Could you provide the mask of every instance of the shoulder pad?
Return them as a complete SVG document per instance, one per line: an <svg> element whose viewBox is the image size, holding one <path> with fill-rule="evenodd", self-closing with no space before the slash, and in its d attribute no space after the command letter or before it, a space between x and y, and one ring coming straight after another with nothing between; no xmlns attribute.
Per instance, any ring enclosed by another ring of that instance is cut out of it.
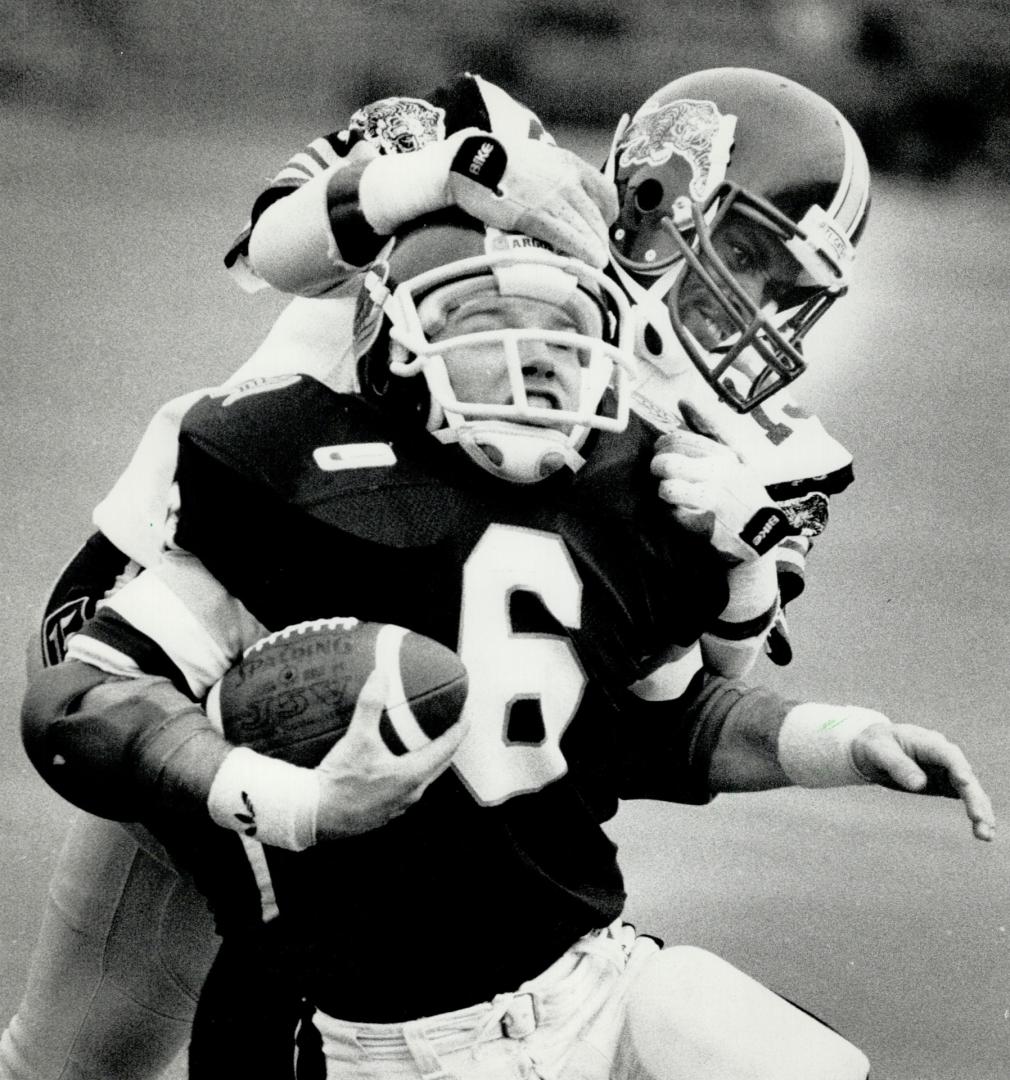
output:
<svg viewBox="0 0 1010 1080"><path fill-rule="evenodd" d="M656 480L651 475L649 466L653 455L653 447L659 435L658 430L636 415L631 414L627 428L620 434L599 433L589 449L585 466L578 473L576 479L577 488L596 501L602 511L624 517L636 516L643 503L650 508L656 500Z"/></svg>
<svg viewBox="0 0 1010 1080"><path fill-rule="evenodd" d="M439 463L446 459L445 449L427 436L405 438L376 409L356 395L338 394L310 377L295 375L263 380L210 395L193 407L182 424L181 482L199 475L199 461L190 455L208 455L236 474L252 479L307 514L350 533L398 548L432 544L452 531L459 511L459 494Z"/></svg>
<svg viewBox="0 0 1010 1080"><path fill-rule="evenodd" d="M255 378L238 385L216 389L197 402L186 414L181 425L181 443L195 445L216 459L236 466L241 470L271 475L280 464L299 459L303 451L340 441L348 443L388 442L390 437L382 418L360 398L336 393L314 378L299 373Z"/></svg>

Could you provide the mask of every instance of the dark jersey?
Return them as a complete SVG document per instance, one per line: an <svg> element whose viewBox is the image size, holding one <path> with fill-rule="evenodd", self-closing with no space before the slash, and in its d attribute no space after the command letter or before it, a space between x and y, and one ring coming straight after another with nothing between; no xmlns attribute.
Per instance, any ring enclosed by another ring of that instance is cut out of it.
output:
<svg viewBox="0 0 1010 1080"><path fill-rule="evenodd" d="M269 868L270 946L296 972L310 1000L331 1015L375 1021L403 1019L482 1001L538 973L580 935L619 916L625 896L613 846L601 828L625 794L707 802L707 735L670 706L644 703L627 689L678 650L691 646L726 603L724 572L708 548L675 528L656 494L649 467L654 432L635 421L624 435L599 435L584 469L528 486L501 482L423 432L406 436L360 398L334 394L312 379L285 377L274 386L206 398L192 409L183 423L177 479L180 493L177 539L269 630L310 619L339 615L399 624L456 648L468 667L470 731L448 771L407 814L364 836L321 844L300 854L263 848L248 862L250 842L216 828L204 847L187 837L184 854L216 907L223 932L242 932L258 924L266 910L253 870ZM651 739L658 763L646 784L628 762Z"/></svg>

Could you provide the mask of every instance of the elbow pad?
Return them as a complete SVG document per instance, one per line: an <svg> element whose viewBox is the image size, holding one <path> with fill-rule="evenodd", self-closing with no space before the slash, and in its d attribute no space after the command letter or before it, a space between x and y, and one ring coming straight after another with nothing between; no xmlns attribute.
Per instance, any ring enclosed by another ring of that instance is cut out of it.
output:
<svg viewBox="0 0 1010 1080"><path fill-rule="evenodd" d="M229 747L213 729L202 710L162 678L117 679L87 664L69 660L40 672L30 683L22 708L22 739L31 763L51 787L71 803L95 815L116 820L145 820L166 808L173 812L206 814L206 796L215 773Z"/></svg>
<svg viewBox="0 0 1010 1080"><path fill-rule="evenodd" d="M54 790L73 804L105 817L123 819L124 815L113 812L112 802L105 802L114 793L106 789L106 785L95 784L99 796L94 800L87 799L87 790L78 791L64 767L66 759L63 752L66 735L66 717L78 708L83 697L91 689L107 681L111 676L89 665L74 661L66 661L41 670L30 679L21 709L21 731L23 746L34 768ZM96 757L101 757L101 749L96 747Z"/></svg>

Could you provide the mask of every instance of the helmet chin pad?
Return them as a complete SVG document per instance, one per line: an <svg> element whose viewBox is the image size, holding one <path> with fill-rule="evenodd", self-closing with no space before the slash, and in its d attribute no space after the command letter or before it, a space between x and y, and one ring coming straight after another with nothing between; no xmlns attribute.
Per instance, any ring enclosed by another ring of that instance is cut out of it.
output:
<svg viewBox="0 0 1010 1080"><path fill-rule="evenodd" d="M523 484L536 483L566 467L575 472L585 463L578 450L588 434L588 429L578 429L567 436L558 430L503 421L485 420L460 423L442 428L433 433L442 444L457 443L478 466L500 479Z"/></svg>

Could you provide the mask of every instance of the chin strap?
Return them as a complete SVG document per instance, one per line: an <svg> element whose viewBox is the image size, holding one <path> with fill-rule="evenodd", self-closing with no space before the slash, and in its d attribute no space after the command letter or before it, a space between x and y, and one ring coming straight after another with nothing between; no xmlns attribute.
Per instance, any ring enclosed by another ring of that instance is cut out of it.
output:
<svg viewBox="0 0 1010 1080"><path fill-rule="evenodd" d="M666 376L675 376L693 364L674 332L667 306L667 294L683 268L683 260L679 260L646 288L636 280L613 258L610 265L619 282L634 304L634 320L636 340L635 356L646 360Z"/></svg>
<svg viewBox="0 0 1010 1080"><path fill-rule="evenodd" d="M481 468L499 478L515 483L537 483L565 467L576 473L586 462L572 444L572 437L551 429L500 421L476 421L443 428L432 433L442 444L456 443ZM577 441L580 446L584 433Z"/></svg>

